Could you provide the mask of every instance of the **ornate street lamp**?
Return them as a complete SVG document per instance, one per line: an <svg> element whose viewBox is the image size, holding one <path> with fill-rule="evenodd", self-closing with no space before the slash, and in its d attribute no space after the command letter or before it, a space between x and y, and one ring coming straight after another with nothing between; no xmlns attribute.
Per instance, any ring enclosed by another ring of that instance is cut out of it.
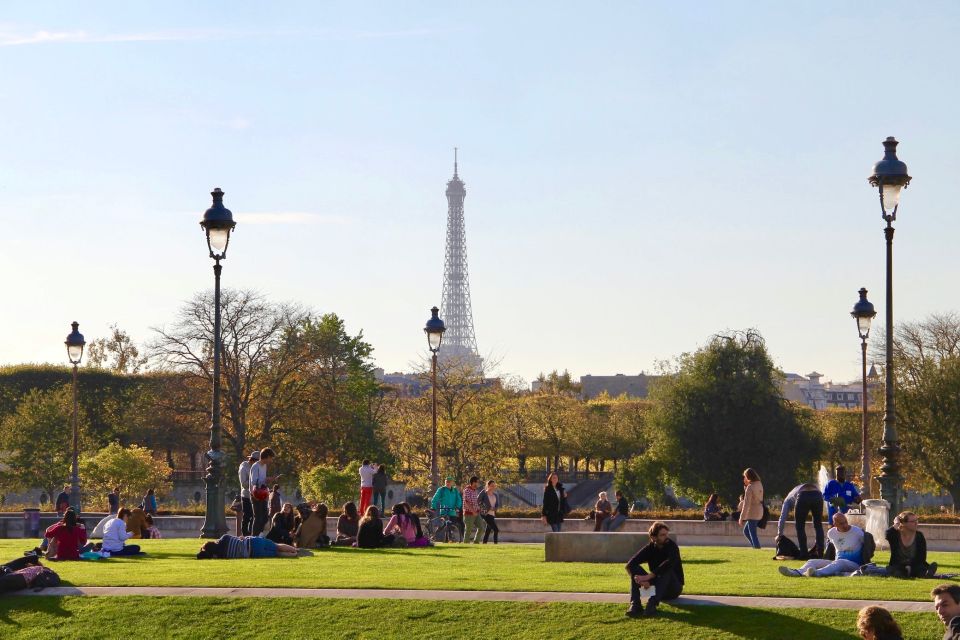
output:
<svg viewBox="0 0 960 640"><path fill-rule="evenodd" d="M860 299L854 306L851 315L856 321L859 336L861 340L862 362L862 393L861 397L862 413L862 466L861 470L862 496L868 499L870 492L870 454L868 432L868 405L866 368L867 356L867 344L872 320L876 315L874 305L867 300L867 289L861 287L859 291Z"/></svg>
<svg viewBox="0 0 960 640"><path fill-rule="evenodd" d="M902 477L899 472L898 460L900 448L896 431L896 418L894 401L893 326L892 244L894 233L892 223L896 218L901 192L911 181L906 165L896 157L896 148L899 142L893 137L888 137L883 143L885 151L883 159L875 164L872 175L868 178L871 185L878 189L882 214L885 221L886 256L885 367L885 404L883 444L879 451L883 461L879 478L881 498L890 503L890 516L899 513L902 489Z"/></svg>
<svg viewBox="0 0 960 640"><path fill-rule="evenodd" d="M435 305L431 310L432 314L424 328L428 341L428 346L432 354L432 438L431 461L431 491L436 491L439 486L439 473L437 459L437 383L436 379L437 371L437 353L441 345L445 326L443 322L438 316L439 309Z"/></svg>
<svg viewBox="0 0 960 640"><path fill-rule="evenodd" d="M225 259L231 232L236 226L231 211L225 208L223 204L224 191L216 187L212 193L213 205L206 211L200 224L205 232L210 257L215 261L214 268L215 279L214 302L215 306L214 315L213 384L210 435L210 450L205 454L209 461L204 479L206 490L205 520L201 532L201 538L220 538L227 530L225 520L222 479L224 454L221 449L220 372L221 327L220 280L222 268L220 261Z"/></svg>
<svg viewBox="0 0 960 640"><path fill-rule="evenodd" d="M85 342L83 335L78 330L79 324L75 321L71 323L72 331L65 340L69 360L73 367L72 385L73 401L72 430L72 459L70 505L79 517L81 510L81 499L78 464L78 366L82 358Z"/></svg>

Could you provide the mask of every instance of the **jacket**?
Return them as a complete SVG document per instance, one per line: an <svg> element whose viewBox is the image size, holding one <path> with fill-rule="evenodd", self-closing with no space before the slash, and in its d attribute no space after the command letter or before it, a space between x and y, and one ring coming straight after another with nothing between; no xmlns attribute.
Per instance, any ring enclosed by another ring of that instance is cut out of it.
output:
<svg viewBox="0 0 960 640"><path fill-rule="evenodd" d="M626 570L632 576L636 575L644 562L648 563L649 571L659 576L666 572L671 571L675 573L682 586L685 582L681 558L678 545L672 539L668 539L663 547L659 547L652 541L638 551L626 564Z"/></svg>
<svg viewBox="0 0 960 640"><path fill-rule="evenodd" d="M458 510L462 509L463 504L460 492L455 488L448 488L442 485L436 492L431 501L431 508L435 511L437 511L439 515L454 516Z"/></svg>
<svg viewBox="0 0 960 640"><path fill-rule="evenodd" d="M133 538L139 539L147 528L146 515L143 509L137 507L132 510L130 515L127 520L126 525L126 530L131 533Z"/></svg>
<svg viewBox="0 0 960 640"><path fill-rule="evenodd" d="M763 516L763 501L764 495L762 482L758 481L754 481L749 483L745 488L744 495L743 508L740 517L741 521L752 520L760 520Z"/></svg>
<svg viewBox="0 0 960 640"><path fill-rule="evenodd" d="M79 524L69 529L65 523L61 521L47 528L44 534L45 538L56 540L57 542L56 560L79 560L79 548L86 543L87 539L85 528Z"/></svg>
<svg viewBox="0 0 960 640"><path fill-rule="evenodd" d="M110 552L115 552L123 549L126 540L132 537L131 533L127 531L127 524L119 518L113 518L106 523L103 533L102 550Z"/></svg>
<svg viewBox="0 0 960 640"><path fill-rule="evenodd" d="M499 508L502 503L499 495L495 492L491 492L488 490L483 490L478 497L478 503L481 515L489 515L492 509L495 512L497 508ZM490 497L491 493L495 498L495 502L492 504Z"/></svg>
<svg viewBox="0 0 960 640"><path fill-rule="evenodd" d="M372 479L372 487L375 493L383 493L387 490L388 479L386 473L381 473L379 472L375 473Z"/></svg>
<svg viewBox="0 0 960 640"><path fill-rule="evenodd" d="M558 524L562 522L564 518L561 509L561 505L566 496L564 488L558 483L555 490L548 484L544 489L541 512L541 515L547 519L548 524Z"/></svg>
<svg viewBox="0 0 960 640"><path fill-rule="evenodd" d="M889 565L906 565L908 561L903 556L899 531L894 527L889 527L885 533L885 538L889 546L891 555ZM915 535L915 555L911 564L916 565L926 565L927 547L923 532L917 531Z"/></svg>
<svg viewBox="0 0 960 640"><path fill-rule="evenodd" d="M309 516L301 524L297 533L296 542L297 546L303 548L307 548L315 546L321 536L327 535L327 527L326 518L321 517L315 512L311 512Z"/></svg>

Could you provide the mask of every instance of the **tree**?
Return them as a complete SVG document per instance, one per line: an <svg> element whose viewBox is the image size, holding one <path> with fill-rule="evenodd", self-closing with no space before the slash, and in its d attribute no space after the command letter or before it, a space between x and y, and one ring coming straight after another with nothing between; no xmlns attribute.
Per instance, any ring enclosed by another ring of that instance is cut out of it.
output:
<svg viewBox="0 0 960 640"><path fill-rule="evenodd" d="M19 404L15 412L5 417L0 424L0 451L4 452L2 460L5 467L0 474L0 481L5 486L23 490L35 487L43 489L52 501L71 474L72 446L72 392L69 385L45 391L34 389L29 391ZM81 425L80 434L85 433Z"/></svg>
<svg viewBox="0 0 960 640"><path fill-rule="evenodd" d="M755 467L762 477L767 495L785 494L802 475L808 473L818 452L818 444L802 421L802 414L781 397L778 382L781 374L775 369L759 332L749 331L716 335L708 345L694 353L680 356L676 375L666 376L652 391L654 406L650 415L651 453L678 488L696 497L704 497L715 492L734 505L741 490L740 474L747 467Z"/></svg>
<svg viewBox="0 0 960 640"><path fill-rule="evenodd" d="M119 328L114 323L110 327L110 335L106 338L99 338L92 341L87 348L87 365L96 368L106 368L118 373L138 373L143 365L147 364L148 358L140 355L140 351L127 333Z"/></svg>
<svg viewBox="0 0 960 640"><path fill-rule="evenodd" d="M125 448L118 443L111 443L95 453L82 458L80 464L82 486L86 492L97 494L108 494L114 487L119 487L122 495L134 497L143 496L149 488L154 488L160 494L166 493L171 487L170 475L172 470L166 462L154 458L153 453L148 449L134 445Z"/></svg>
<svg viewBox="0 0 960 640"><path fill-rule="evenodd" d="M355 499L358 492L359 472L360 462L354 461L341 470L337 466L320 464L300 474L300 490L305 499L318 502L323 502L333 508Z"/></svg>
<svg viewBox="0 0 960 640"><path fill-rule="evenodd" d="M904 322L896 327L894 339L894 365L895 369L897 430L905 456L901 456L901 471L910 481L921 479L950 492L955 506L960 503L960 428L960 316L954 313L932 314L921 322Z"/></svg>

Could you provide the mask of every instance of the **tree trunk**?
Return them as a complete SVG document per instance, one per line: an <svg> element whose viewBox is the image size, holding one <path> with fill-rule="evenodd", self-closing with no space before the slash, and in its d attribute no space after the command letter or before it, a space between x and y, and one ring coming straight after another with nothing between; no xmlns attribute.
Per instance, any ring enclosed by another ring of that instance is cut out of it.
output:
<svg viewBox="0 0 960 640"><path fill-rule="evenodd" d="M517 456L518 462L518 473L521 477L526 475L526 460L527 456L522 454Z"/></svg>

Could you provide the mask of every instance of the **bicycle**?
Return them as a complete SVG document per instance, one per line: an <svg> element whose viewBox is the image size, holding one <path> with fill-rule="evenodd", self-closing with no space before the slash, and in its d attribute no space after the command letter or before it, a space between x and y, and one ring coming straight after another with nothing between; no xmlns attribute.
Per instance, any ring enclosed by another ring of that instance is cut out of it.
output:
<svg viewBox="0 0 960 640"><path fill-rule="evenodd" d="M433 542L461 542L460 530L456 521L451 516L444 514L439 516L433 511L428 512L427 531L429 539Z"/></svg>

